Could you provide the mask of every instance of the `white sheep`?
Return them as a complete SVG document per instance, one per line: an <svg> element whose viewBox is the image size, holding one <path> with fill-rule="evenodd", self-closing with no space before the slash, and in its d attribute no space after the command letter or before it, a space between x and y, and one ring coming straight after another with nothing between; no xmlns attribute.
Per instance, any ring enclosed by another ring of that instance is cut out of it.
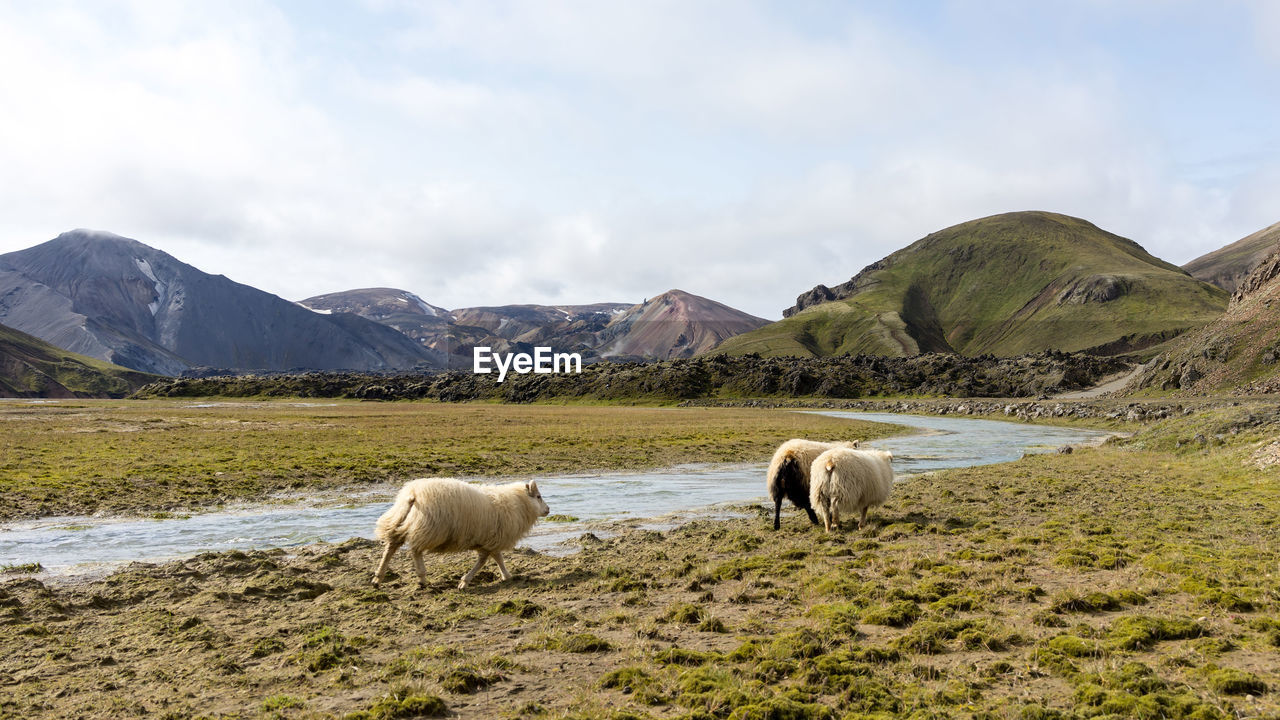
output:
<svg viewBox="0 0 1280 720"><path fill-rule="evenodd" d="M790 500L798 508L805 510L812 524L817 524L818 520L813 511L810 502L809 474L813 461L826 450L837 447L858 448L858 441L836 442L822 442L803 439L791 439L781 444L775 452L767 473L767 484L769 495L775 506L774 529L780 529L780 511L784 497Z"/></svg>
<svg viewBox="0 0 1280 720"><path fill-rule="evenodd" d="M881 450L857 450L842 448L835 448L822 452L811 465L810 504L822 520L826 530L839 529L840 513L860 513L858 527L862 528L865 523L868 507L883 505L889 495L893 486L892 453Z"/></svg>
<svg viewBox="0 0 1280 720"><path fill-rule="evenodd" d="M485 486L472 485L452 478L427 478L408 481L399 491L392 506L376 522L376 537L386 544L373 580L375 587L381 583L392 555L405 543L409 545L422 588L426 586L426 572L422 552L443 553L475 550L479 556L475 564L459 583L458 588L464 589L488 558L493 557L505 581L511 578L500 553L512 549L529 531L538 518L549 513L535 482Z"/></svg>

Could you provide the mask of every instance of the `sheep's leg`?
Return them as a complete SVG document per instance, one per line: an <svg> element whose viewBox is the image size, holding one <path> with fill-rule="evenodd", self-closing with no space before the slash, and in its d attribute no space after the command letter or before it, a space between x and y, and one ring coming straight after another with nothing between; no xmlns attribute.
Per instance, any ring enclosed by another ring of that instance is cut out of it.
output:
<svg viewBox="0 0 1280 720"><path fill-rule="evenodd" d="M780 511L783 501L780 496L775 502L775 507L774 530L780 530Z"/></svg>
<svg viewBox="0 0 1280 720"><path fill-rule="evenodd" d="M812 525L817 525L819 521L817 515L811 507L806 507L805 510L809 518Z"/></svg>
<svg viewBox="0 0 1280 720"><path fill-rule="evenodd" d="M420 550L415 550L413 553L415 568L419 578L419 587L425 589L428 585L425 565L423 559L423 552Z"/></svg>
<svg viewBox="0 0 1280 720"><path fill-rule="evenodd" d="M377 567L373 581L375 587L379 586L383 579L391 558L402 544L402 541L390 541L386 543L380 562Z"/></svg>
<svg viewBox="0 0 1280 720"><path fill-rule="evenodd" d="M496 552L491 555L499 567L503 581L509 581L512 577L505 566L502 556L500 552Z"/></svg>
<svg viewBox="0 0 1280 720"><path fill-rule="evenodd" d="M858 528L860 530L865 526L868 508L864 507L861 511Z"/></svg>
<svg viewBox="0 0 1280 720"><path fill-rule="evenodd" d="M827 529L829 533L831 530L839 531L839 518L838 509L832 506L829 510L830 524Z"/></svg>
<svg viewBox="0 0 1280 720"><path fill-rule="evenodd" d="M482 550L477 550L478 556L476 563L470 570L461 580L457 589L464 589L471 581L479 570L489 557L489 553Z"/></svg>

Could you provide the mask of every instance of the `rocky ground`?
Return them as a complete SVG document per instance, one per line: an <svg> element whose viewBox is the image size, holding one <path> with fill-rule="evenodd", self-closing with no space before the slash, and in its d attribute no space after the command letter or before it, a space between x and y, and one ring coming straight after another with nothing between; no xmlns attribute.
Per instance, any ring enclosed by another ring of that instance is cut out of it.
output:
<svg viewBox="0 0 1280 720"><path fill-rule="evenodd" d="M1186 396L1220 393L1243 395L1280 393L1280 339L1275 306L1280 300L1280 253L1262 261L1240 282L1225 313L1204 326L1188 333L1167 344L1163 353L1152 361L1126 391L1133 394L1171 393Z"/></svg>

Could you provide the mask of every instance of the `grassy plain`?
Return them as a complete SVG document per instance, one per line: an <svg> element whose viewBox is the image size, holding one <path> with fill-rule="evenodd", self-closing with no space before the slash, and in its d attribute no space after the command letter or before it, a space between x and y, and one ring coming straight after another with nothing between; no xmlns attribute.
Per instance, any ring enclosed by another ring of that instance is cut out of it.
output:
<svg viewBox="0 0 1280 720"><path fill-rule="evenodd" d="M1135 429L1134 436L1094 448L918 477L901 484L865 530L826 535L792 509L775 533L763 508L744 508L746 519L694 522L664 533L632 529L605 540L584 537L581 552L565 557L519 552L507 561L516 579L504 584L487 568L467 592L452 589L472 559L459 555L428 559L430 587L421 591L403 554L382 590L368 586L378 548L364 540L285 551L211 554L158 566L134 566L101 581L62 588L16 578L0 587L0 715L19 717L390 718L444 716L487 718L1019 718L1274 718L1280 715L1280 502L1274 466L1263 469L1280 427L1241 422L1242 408L1225 408Z"/></svg>
<svg viewBox="0 0 1280 720"><path fill-rule="evenodd" d="M890 427L776 410L709 408L455 404L417 402L151 401L0 402L0 520L53 515L174 511L233 501L262 499L274 492L391 482L429 475L486 476L657 467L689 462L746 462L767 460L774 447L789 437L868 438L894 432Z"/></svg>

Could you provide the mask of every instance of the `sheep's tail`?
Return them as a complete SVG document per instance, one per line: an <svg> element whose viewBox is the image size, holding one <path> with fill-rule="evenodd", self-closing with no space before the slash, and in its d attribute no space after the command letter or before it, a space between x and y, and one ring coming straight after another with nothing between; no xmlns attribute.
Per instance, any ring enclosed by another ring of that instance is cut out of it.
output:
<svg viewBox="0 0 1280 720"><path fill-rule="evenodd" d="M797 452L789 449L785 452L784 457L779 466L778 475L779 485L783 488L787 495L792 495L792 490L802 484L807 485L805 469Z"/></svg>
<svg viewBox="0 0 1280 720"><path fill-rule="evenodd" d="M380 517L376 525L375 536L383 542L390 542L400 534L399 529L403 524L414 506L415 498L411 495L406 499L400 500L389 510Z"/></svg>

